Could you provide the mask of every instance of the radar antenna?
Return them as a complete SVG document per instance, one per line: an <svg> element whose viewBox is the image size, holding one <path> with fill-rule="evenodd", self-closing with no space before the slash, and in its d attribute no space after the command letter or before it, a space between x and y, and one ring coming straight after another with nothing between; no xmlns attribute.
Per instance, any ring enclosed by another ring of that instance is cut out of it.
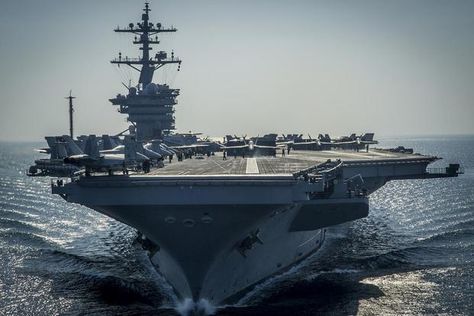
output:
<svg viewBox="0 0 474 316"><path fill-rule="evenodd" d="M141 84L143 88L152 82L154 71L168 64L178 64L178 71L180 70L180 66L182 61L174 56L173 52L170 59L165 51L161 51L157 52L154 57L150 57L151 45L160 43L157 34L175 32L178 30L173 27L167 28L163 28L161 23L152 24L149 20L149 11L151 11L148 1L142 11L146 12L142 14L142 20L135 25L131 22L126 29L118 27L113 31L120 33L131 33L136 35L133 43L142 46L139 48L142 52L142 58L136 58L122 57L120 51L118 57L110 62L114 64L124 64L140 72L139 84ZM141 65L141 69L136 67Z"/></svg>

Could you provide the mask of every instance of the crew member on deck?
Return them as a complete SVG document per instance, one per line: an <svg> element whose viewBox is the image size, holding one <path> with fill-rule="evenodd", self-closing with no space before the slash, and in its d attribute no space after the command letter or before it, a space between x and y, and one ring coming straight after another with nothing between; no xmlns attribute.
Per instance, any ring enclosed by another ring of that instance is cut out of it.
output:
<svg viewBox="0 0 474 316"><path fill-rule="evenodd" d="M145 160L142 165L142 170L143 168L144 173L149 173L150 171L150 162L149 160Z"/></svg>

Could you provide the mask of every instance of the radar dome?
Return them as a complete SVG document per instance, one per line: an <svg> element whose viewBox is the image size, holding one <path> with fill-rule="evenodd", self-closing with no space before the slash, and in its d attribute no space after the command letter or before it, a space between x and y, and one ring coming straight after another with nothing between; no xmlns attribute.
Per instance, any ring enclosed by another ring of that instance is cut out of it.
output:
<svg viewBox="0 0 474 316"><path fill-rule="evenodd" d="M157 85L153 83L149 83L145 88L144 90L145 94L156 94L158 90L158 89Z"/></svg>

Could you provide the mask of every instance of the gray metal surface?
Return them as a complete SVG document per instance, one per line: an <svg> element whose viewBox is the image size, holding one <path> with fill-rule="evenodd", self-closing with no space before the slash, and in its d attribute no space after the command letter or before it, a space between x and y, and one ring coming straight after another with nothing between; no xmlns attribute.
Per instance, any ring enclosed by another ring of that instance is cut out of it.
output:
<svg viewBox="0 0 474 316"><path fill-rule="evenodd" d="M435 157L413 154L396 153L380 150L372 150L368 152L358 152L351 150L334 150L330 151L293 151L288 155L284 156L247 158L239 157L228 157L224 161L221 153L217 153L213 156L200 159L187 159L181 162L175 161L171 163L166 163L164 168L155 169L148 175L198 175L253 174L291 174L318 164L325 162L329 159L334 160L340 159L348 164L365 163L374 163L399 162L401 163L411 161L418 162L424 160L433 160ZM258 172L249 172L248 165L252 158L256 160L258 168Z"/></svg>

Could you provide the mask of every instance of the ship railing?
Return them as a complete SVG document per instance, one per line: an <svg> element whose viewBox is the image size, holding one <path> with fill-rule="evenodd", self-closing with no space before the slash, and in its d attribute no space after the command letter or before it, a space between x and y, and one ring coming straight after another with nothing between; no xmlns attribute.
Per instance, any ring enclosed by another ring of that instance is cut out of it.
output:
<svg viewBox="0 0 474 316"><path fill-rule="evenodd" d="M312 183L318 183L322 182L325 189L325 191L330 191L334 184L334 180L341 175L342 160L330 161L329 159L327 162L313 166L295 173L293 175L295 179L301 179L307 182Z"/></svg>
<svg viewBox="0 0 474 316"><path fill-rule="evenodd" d="M329 178L333 176L333 175L337 175L340 170L340 167L342 167L342 161L338 160L334 161L328 160L329 161L316 165L310 167L299 171L295 173L293 173L293 177L297 178L307 175L305 176L312 174L317 174L324 175L324 177Z"/></svg>
<svg viewBox="0 0 474 316"><path fill-rule="evenodd" d="M322 174L326 181L328 181L336 179L341 173L341 168L343 164L341 160L337 160L334 164L334 162L326 162L327 168L320 171L319 173Z"/></svg>
<svg viewBox="0 0 474 316"><path fill-rule="evenodd" d="M70 182L67 178L63 179L51 179L51 188L55 188L62 187L67 183Z"/></svg>
<svg viewBox="0 0 474 316"><path fill-rule="evenodd" d="M437 174L444 173L446 172L446 168L439 167L437 168L426 168L426 173L433 174Z"/></svg>
<svg viewBox="0 0 474 316"><path fill-rule="evenodd" d="M346 190L348 198L361 197L365 197L368 195L368 191L365 185L364 180L361 174L357 174L343 181L346 185Z"/></svg>
<svg viewBox="0 0 474 316"><path fill-rule="evenodd" d="M443 168L427 168L426 171L427 173L432 174L439 174L448 173L447 167ZM460 167L459 170L456 171L457 174L464 174L464 168L462 167Z"/></svg>
<svg viewBox="0 0 474 316"><path fill-rule="evenodd" d="M347 197L350 198L360 198L367 197L368 193L368 190L365 188L357 188L355 189L347 190Z"/></svg>
<svg viewBox="0 0 474 316"><path fill-rule="evenodd" d="M80 179L80 177L84 172L83 170L79 170L71 175L52 178L50 179L51 187L63 187L65 184L74 182Z"/></svg>
<svg viewBox="0 0 474 316"><path fill-rule="evenodd" d="M449 166L448 167L440 168L426 168L426 175L436 177L436 176L441 177L455 177L461 174L464 174L464 168L462 167L458 164L449 164Z"/></svg>

